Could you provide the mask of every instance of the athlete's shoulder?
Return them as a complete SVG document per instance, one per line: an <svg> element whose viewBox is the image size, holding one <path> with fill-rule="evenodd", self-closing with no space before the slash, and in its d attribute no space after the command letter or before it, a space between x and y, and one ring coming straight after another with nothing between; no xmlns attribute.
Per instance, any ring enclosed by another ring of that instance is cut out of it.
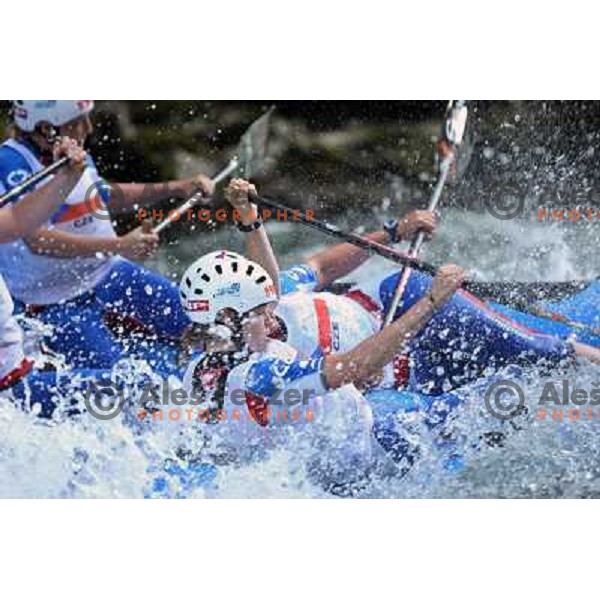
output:
<svg viewBox="0 0 600 600"><path fill-rule="evenodd" d="M18 149L18 145L14 142L7 141L0 145L0 183L5 190L8 191L21 183L34 172L31 166L23 154Z"/></svg>
<svg viewBox="0 0 600 600"><path fill-rule="evenodd" d="M245 373L245 388L252 393L265 397L269 397L281 390L292 385L303 388L310 387L317 393L323 393L324 389L321 374L323 366L323 357L317 357L306 360L299 359L296 351L285 353L280 351L276 353L269 352L251 360Z"/></svg>
<svg viewBox="0 0 600 600"><path fill-rule="evenodd" d="M297 291L310 291L314 290L319 281L315 270L307 264L300 264L280 273L280 290L282 295Z"/></svg>

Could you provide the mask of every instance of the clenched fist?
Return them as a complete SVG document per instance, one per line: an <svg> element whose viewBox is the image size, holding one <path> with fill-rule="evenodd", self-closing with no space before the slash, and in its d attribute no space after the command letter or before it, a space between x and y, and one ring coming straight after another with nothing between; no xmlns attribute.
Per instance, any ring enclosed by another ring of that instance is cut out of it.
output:
<svg viewBox="0 0 600 600"><path fill-rule="evenodd" d="M74 139L67 137L62 137L56 141L53 147L53 157L55 162L64 157L68 157L69 159L68 167L76 171L81 172L85 169L87 156L86 152Z"/></svg>
<svg viewBox="0 0 600 600"><path fill-rule="evenodd" d="M451 264L440 267L433 280L429 295L434 306L434 308L438 308L447 302L462 285L467 275L467 271L456 265Z"/></svg>

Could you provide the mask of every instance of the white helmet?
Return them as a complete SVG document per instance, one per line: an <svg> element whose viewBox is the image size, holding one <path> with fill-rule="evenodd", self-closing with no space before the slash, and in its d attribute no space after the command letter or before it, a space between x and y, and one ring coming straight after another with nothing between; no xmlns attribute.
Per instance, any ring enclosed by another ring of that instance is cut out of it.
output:
<svg viewBox="0 0 600 600"><path fill-rule="evenodd" d="M56 127L58 127L82 116L89 114L94 107L94 102L91 100L15 100L13 103L13 118L15 123L21 130L30 132L34 130L39 123L47 122Z"/></svg>
<svg viewBox="0 0 600 600"><path fill-rule="evenodd" d="M267 304L277 302L277 290L272 279L266 270L258 264L248 260L242 256L233 252L222 250L205 255L192 264L184 274L180 286L180 297L184 309L192 321L199 324L213 324L219 312L226 308L234 309L240 316L255 308Z"/></svg>

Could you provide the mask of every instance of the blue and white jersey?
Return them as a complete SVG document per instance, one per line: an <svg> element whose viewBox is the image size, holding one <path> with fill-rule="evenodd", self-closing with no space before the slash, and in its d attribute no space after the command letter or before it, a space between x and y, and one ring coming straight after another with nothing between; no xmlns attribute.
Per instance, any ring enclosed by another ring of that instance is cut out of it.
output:
<svg viewBox="0 0 600 600"><path fill-rule="evenodd" d="M306 466L314 470L325 455L329 465L335 463L335 473L340 477L350 469L362 476L371 469L375 461L381 460L381 450L372 434L373 418L370 406L360 392L351 384L332 391L326 389L322 378L323 356L302 361L292 346L273 340L265 352L253 354L247 361L233 368L227 378L222 416L217 423L205 425L218 439L219 446L235 457L236 462L246 463L262 458L271 451L286 448L306 461ZM204 376L196 370L200 358L189 366L183 382L189 394L193 389L193 379Z"/></svg>
<svg viewBox="0 0 600 600"><path fill-rule="evenodd" d="M16 242L0 245L0 269L13 296L22 302L43 305L66 301L92 289L106 276L117 259L103 255L84 258L56 258L33 253L22 239ZM110 194L109 189L99 175L91 156L80 180L62 206L46 225L50 229L78 235L85 235L111 238L117 236L110 220L107 216L106 204ZM30 176L44 168L32 148L16 140L8 140L0 146L0 189L8 191ZM48 179L38 185L43 186Z"/></svg>
<svg viewBox="0 0 600 600"><path fill-rule="evenodd" d="M307 292L299 291L282 296L275 310L275 315L282 319L285 324L287 335L286 342L296 349L303 357L310 357L318 347L325 354L349 351L379 330L379 324L377 318L354 300L349 297L323 292Z"/></svg>
<svg viewBox="0 0 600 600"><path fill-rule="evenodd" d="M312 357L317 351L326 354L350 351L367 338L377 333L381 327L380 315L375 301L362 295L372 306L368 306L355 297L356 291L343 296L326 292L314 292L318 282L317 275L309 265L298 265L280 274L281 297L274 314L281 319L285 325L287 343L291 346L304 358ZM384 369L382 384L386 387L392 385L394 381L392 365Z"/></svg>
<svg viewBox="0 0 600 600"><path fill-rule="evenodd" d="M349 296L339 295L326 292L314 292L318 282L317 275L309 265L298 265L280 274L280 282L281 298L274 313L284 321L287 331L287 342L304 357L310 357L319 347L325 354L348 351L379 330L380 324L376 315Z"/></svg>
<svg viewBox="0 0 600 600"><path fill-rule="evenodd" d="M538 364L541 360L554 365L573 354L570 346L557 338L527 328L493 309L465 291L459 291L446 304L436 311L425 327L414 337L409 346L412 367L410 371L410 387L420 392L439 394L461 386L479 376L488 368L496 368L511 364ZM375 278L344 296L308 291L316 286L316 276L310 267L302 265L282 274L282 289L284 293L274 313L286 323L287 341L303 356L309 356L319 347L325 354L348 351L381 329L381 315L386 312L397 287L399 273L395 272L381 280ZM432 277L412 270L400 307L394 318L398 318L430 290ZM383 374L382 387L399 384L393 377L393 369L389 364Z"/></svg>

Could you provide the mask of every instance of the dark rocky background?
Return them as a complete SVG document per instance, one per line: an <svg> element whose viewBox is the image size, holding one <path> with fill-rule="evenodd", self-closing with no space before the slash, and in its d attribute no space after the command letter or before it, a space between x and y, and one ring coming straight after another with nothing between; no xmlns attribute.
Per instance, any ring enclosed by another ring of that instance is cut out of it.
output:
<svg viewBox="0 0 600 600"><path fill-rule="evenodd" d="M439 132L447 101L247 101L99 101L94 118L96 130L89 146L104 176L111 181L155 181L188 176L200 171L212 174L227 162L246 126L272 104L277 107L273 120L267 169L257 180L264 192L305 208L318 208L322 217L333 217L349 210L389 204L423 205L435 176L435 140ZM471 103L467 139L462 157L460 185L453 189L445 201L478 210L484 199L508 188L537 198L540 203L560 200L563 204L594 203L598 197L599 183L597 147L600 118L600 102L477 101ZM9 102L0 103L0 135L8 121Z"/></svg>

